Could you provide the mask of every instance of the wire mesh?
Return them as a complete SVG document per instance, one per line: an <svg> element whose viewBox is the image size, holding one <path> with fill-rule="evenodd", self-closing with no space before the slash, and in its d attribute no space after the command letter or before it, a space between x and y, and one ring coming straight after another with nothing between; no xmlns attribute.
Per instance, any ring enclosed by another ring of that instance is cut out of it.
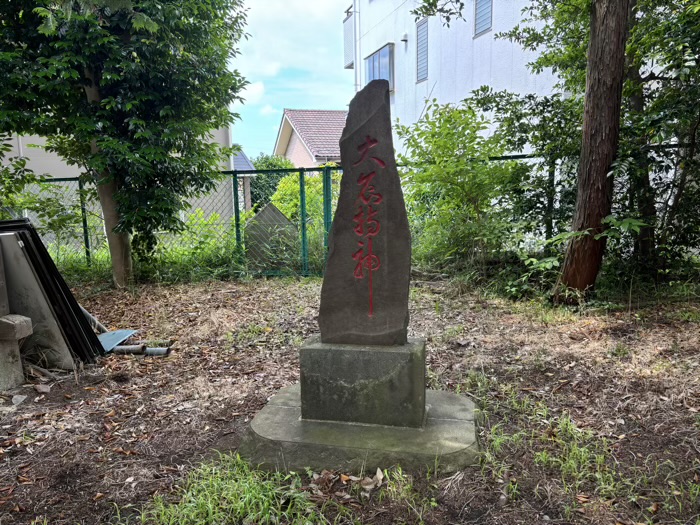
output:
<svg viewBox="0 0 700 525"><path fill-rule="evenodd" d="M212 192L191 200L187 209L181 212L182 230L178 232L158 232L158 247L153 256L163 261L200 266L202 270L217 274L217 268L235 265L243 273L269 275L319 275L323 272L327 251L327 237L338 194L341 169L336 167L321 167L284 170L267 170L225 173L225 177ZM105 227L94 187L84 188L77 178L51 180L31 190L39 197L62 203L63 207L44 214L27 210L23 211L38 228L47 247L58 263L69 258L73 265L89 265L92 258L108 256Z"/></svg>

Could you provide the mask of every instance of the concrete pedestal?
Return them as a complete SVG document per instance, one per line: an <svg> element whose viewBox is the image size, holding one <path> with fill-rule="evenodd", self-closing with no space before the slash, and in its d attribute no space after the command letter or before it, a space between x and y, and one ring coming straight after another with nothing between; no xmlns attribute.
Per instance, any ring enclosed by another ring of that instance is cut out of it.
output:
<svg viewBox="0 0 700 525"><path fill-rule="evenodd" d="M405 345L381 346L322 344L319 338L312 338L300 350L301 383L280 390L255 417L239 449L239 453L253 464L262 468L289 471L303 468L338 470L345 472L371 471L396 465L409 470L439 467L442 472L454 472L478 461L474 407L471 400L453 393L425 390L425 341L413 339Z"/></svg>
<svg viewBox="0 0 700 525"><path fill-rule="evenodd" d="M425 422L425 340L411 340L405 345L381 346L326 344L320 342L320 338L312 338L303 345L300 351L301 417L306 420L340 421L403 427L422 427Z"/></svg>
<svg viewBox="0 0 700 525"><path fill-rule="evenodd" d="M0 317L0 391L7 390L14 388L20 385L24 382L24 377L19 348L19 340L20 340L32 334L32 323L30 318L19 315L9 314L4 316Z"/></svg>
<svg viewBox="0 0 700 525"><path fill-rule="evenodd" d="M438 467L442 473L454 472L479 462L473 404L469 399L453 393L427 390L426 420L423 428L398 427L330 421L317 421L301 419L301 399L299 385L293 385L279 391L255 417L239 449L239 453L253 465L270 470L288 471L309 468L319 471L325 469L347 472L371 471L396 465L410 471Z"/></svg>

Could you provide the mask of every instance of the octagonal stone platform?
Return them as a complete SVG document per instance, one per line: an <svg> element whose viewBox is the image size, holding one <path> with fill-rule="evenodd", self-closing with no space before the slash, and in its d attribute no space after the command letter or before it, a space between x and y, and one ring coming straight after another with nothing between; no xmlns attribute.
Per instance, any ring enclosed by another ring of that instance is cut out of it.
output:
<svg viewBox="0 0 700 525"><path fill-rule="evenodd" d="M240 454L252 464L264 469L286 471L310 468L316 470L326 469L346 472L371 471L396 465L411 471L438 467L442 473L454 472L478 463L478 448L474 415L474 404L468 398L449 392L426 390L426 422L423 428L413 428L331 421L301 420L301 401L299 384L280 390L254 418L239 450Z"/></svg>

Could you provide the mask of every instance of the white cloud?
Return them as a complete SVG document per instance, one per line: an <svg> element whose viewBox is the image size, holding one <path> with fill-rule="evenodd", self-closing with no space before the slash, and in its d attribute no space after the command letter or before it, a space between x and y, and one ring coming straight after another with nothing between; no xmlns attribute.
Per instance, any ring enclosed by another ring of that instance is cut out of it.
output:
<svg viewBox="0 0 700 525"><path fill-rule="evenodd" d="M261 108L259 113L264 116L269 116L274 115L281 114L281 110L278 109L269 104L266 104Z"/></svg>
<svg viewBox="0 0 700 525"><path fill-rule="evenodd" d="M253 105L258 104L262 99L265 93L265 84L261 81L256 81L258 82L253 82L247 85L242 95L245 100L244 104Z"/></svg>
<svg viewBox="0 0 700 525"><path fill-rule="evenodd" d="M347 71L343 70L343 57L342 48L343 28L342 24L345 10L350 4L350 0L258 0L249 2L248 19L246 31L251 35L240 44L240 54L233 63L250 81L279 75L280 71L286 69L293 69L305 71L325 71L331 77L340 75L351 78Z"/></svg>
<svg viewBox="0 0 700 525"><path fill-rule="evenodd" d="M264 151L271 152L279 124L266 128L271 116L281 114L281 108L312 109L345 109L354 93L354 71L343 69L343 15L352 0L249 0L245 3L248 10L246 31L251 36L240 43L240 53L231 64L251 83L242 95L247 100L241 105L236 103L235 108L242 118L233 128L234 137L248 151Z"/></svg>

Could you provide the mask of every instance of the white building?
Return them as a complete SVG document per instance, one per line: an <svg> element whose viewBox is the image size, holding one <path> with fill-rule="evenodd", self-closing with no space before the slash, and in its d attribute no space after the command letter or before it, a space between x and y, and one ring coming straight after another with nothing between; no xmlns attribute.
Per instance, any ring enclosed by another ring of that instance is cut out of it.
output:
<svg viewBox="0 0 700 525"><path fill-rule="evenodd" d="M517 43L495 38L495 34L512 29L523 19L522 8L529 4L528 0L464 0L463 19L452 19L448 28L438 16L419 20L410 12L421 3L417 0L353 0L344 20L345 68L354 68L356 92L374 78L388 79L392 87L391 98L392 119L398 118L402 124L411 124L418 120L424 110L426 100L437 99L439 103L458 103L476 89L485 85L497 90L507 90L523 94L530 93L545 95L553 92L556 79L550 72L537 75L530 72L526 65L537 56L532 52L524 51Z"/></svg>
<svg viewBox="0 0 700 525"><path fill-rule="evenodd" d="M55 178L78 177L85 171L81 166L69 165L57 154L46 150L46 139L38 136L27 136L13 135L11 139L10 150L5 156L5 160L14 157L21 156L27 159L26 167L36 174ZM219 144L223 147L231 147L231 131L228 127L212 131L211 142ZM221 170L233 170L232 158L221 164Z"/></svg>

